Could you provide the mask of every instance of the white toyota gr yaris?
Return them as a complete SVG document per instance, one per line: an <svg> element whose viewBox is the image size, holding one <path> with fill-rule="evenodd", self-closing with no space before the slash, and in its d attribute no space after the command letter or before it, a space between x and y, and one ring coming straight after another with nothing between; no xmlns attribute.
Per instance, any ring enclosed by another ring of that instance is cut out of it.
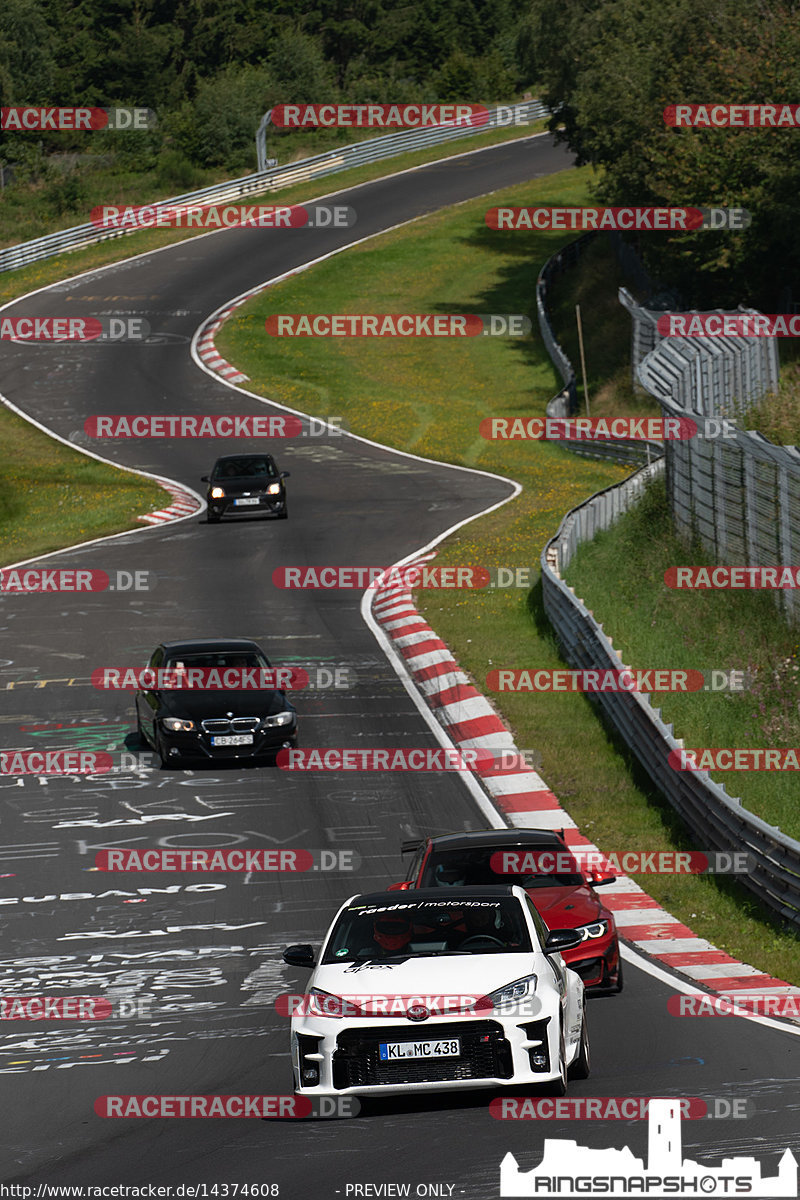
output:
<svg viewBox="0 0 800 1200"><path fill-rule="evenodd" d="M332 924L317 962L312 945L289 946L282 955L287 964L314 969L303 994L292 997L291 1046L295 1090L306 1095L386 1095L398 1092L541 1085L546 1094L564 1095L568 1078L586 1078L590 1067L582 979L565 965L559 952L578 944L581 934L566 928L549 932L524 890L518 886L461 888L443 899L442 888L355 895L342 906Z"/></svg>

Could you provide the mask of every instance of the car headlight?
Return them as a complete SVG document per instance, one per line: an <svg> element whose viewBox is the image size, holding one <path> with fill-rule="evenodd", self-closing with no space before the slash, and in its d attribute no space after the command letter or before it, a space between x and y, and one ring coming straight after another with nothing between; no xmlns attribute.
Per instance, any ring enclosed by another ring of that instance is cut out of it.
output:
<svg viewBox="0 0 800 1200"><path fill-rule="evenodd" d="M220 487L216 486L211 489L211 498L216 499L224 498L225 494L224 489Z"/></svg>
<svg viewBox="0 0 800 1200"><path fill-rule="evenodd" d="M601 920L596 922L582 926L577 926L575 930L581 934L582 941L597 939L608 933L609 929L609 922L605 920Z"/></svg>
<svg viewBox="0 0 800 1200"><path fill-rule="evenodd" d="M537 977L535 973L517 980L488 994L487 998L495 1009L515 1004L520 1000L535 993L537 985Z"/></svg>
<svg viewBox="0 0 800 1200"><path fill-rule="evenodd" d="M276 495L280 493L281 489L280 483L275 483L270 485L267 489L267 494L272 495Z"/></svg>
<svg viewBox="0 0 800 1200"><path fill-rule="evenodd" d="M171 732L188 732L195 729L195 725L193 721L174 717L167 717L162 720L164 728Z"/></svg>
<svg viewBox="0 0 800 1200"><path fill-rule="evenodd" d="M274 715L263 718L262 723L263 727L273 727L286 725L290 723L294 714L288 711L284 711Z"/></svg>
<svg viewBox="0 0 800 1200"><path fill-rule="evenodd" d="M359 1007L354 1003L343 998L317 988L310 988L306 1005L306 1014L338 1019L354 1016L360 1013Z"/></svg>

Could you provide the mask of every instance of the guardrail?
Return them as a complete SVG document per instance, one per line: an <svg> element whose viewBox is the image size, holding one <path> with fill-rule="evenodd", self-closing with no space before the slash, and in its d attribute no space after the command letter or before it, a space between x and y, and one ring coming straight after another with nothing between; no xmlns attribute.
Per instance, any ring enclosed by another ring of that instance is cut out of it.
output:
<svg viewBox="0 0 800 1200"><path fill-rule="evenodd" d="M537 100L511 105L500 105L489 108L489 122L478 127L449 124L418 130L403 130L332 150L265 173L256 173L148 205L155 211L185 205L224 203L323 177L355 167L395 156L409 151L476 135L491 129L509 126L513 121L501 119L510 111L519 115L519 123L527 123L550 115L550 110ZM12 270L54 255L127 235L136 229L117 230L99 229L91 222L36 239L0 251L0 271Z"/></svg>
<svg viewBox="0 0 800 1200"><path fill-rule="evenodd" d="M684 741L673 736L673 726L664 722L646 694L631 692L599 692L590 695L660 791L671 804L704 848L752 855L750 874L736 877L764 903L789 922L800 927L800 843L741 807L741 801L731 796L704 771L676 771L667 763L670 752L684 747ZM574 668L622 669L626 665L588 609L561 578L579 544L594 537L597 530L606 529L624 512L636 503L649 480L663 473L666 461L662 458L624 481L600 492L568 513L541 555L542 584L544 609L555 630L566 661Z"/></svg>
<svg viewBox="0 0 800 1200"><path fill-rule="evenodd" d="M565 387L547 405L546 412L547 418L564 418L576 415L579 407L575 372L570 360L559 343L551 326L547 304L548 289L555 276L576 263L598 234L590 232L567 244L548 259L540 270L536 285L536 304L540 332L551 359L562 377ZM592 441L564 440L561 444L580 456L631 464L640 464L664 453L663 443L630 439L615 439L607 441Z"/></svg>

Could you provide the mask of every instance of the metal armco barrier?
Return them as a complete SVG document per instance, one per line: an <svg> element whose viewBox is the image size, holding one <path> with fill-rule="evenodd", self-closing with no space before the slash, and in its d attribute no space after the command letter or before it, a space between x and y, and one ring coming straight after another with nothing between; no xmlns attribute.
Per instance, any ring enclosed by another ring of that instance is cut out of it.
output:
<svg viewBox="0 0 800 1200"><path fill-rule="evenodd" d="M257 173L148 205L155 210L195 204L225 203L324 177L350 168L393 157L406 152L479 134L495 128L514 126L514 113L519 113L520 122L531 122L550 115L550 110L537 100L510 105L499 105L489 109L489 122L477 127L450 125L399 131L326 152L265 173ZM54 255L126 235L137 230L103 230L89 223L51 234L0 251L0 271L12 270ZM511 111L511 119L502 119Z"/></svg>
<svg viewBox="0 0 800 1200"><path fill-rule="evenodd" d="M800 843L746 810L704 771L675 771L668 764L669 753L684 746L645 694L600 692L591 695L659 790L665 796L704 848L751 854L755 864L749 875L737 877L767 906L795 926L800 926ZM611 524L637 502L648 481L664 471L664 458L637 472L626 481L600 492L569 513L541 555L544 609L557 634L565 658L572 668L620 669L625 666L602 627L561 578L577 546Z"/></svg>
<svg viewBox="0 0 800 1200"><path fill-rule="evenodd" d="M557 340L550 323L547 305L547 294L550 283L557 274L576 263L597 235L590 231L563 247L546 261L539 274L536 285L536 305L540 332L551 359L561 375L565 388L547 404L546 415L550 418L564 418L576 415L579 408L575 372L569 359ZM641 464L664 453L661 442L647 442L635 439L615 439L607 441L592 441L564 440L561 444L578 455L622 463Z"/></svg>

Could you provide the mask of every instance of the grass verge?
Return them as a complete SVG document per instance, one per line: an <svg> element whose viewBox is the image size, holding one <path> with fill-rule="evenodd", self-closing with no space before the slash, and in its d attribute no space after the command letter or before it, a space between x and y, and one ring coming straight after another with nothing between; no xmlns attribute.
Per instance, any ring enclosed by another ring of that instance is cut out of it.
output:
<svg viewBox="0 0 800 1200"><path fill-rule="evenodd" d="M172 500L157 483L105 465L65 446L0 404L0 442L3 446L3 465L0 477L0 564L9 564L110 534L141 527L136 521L136 516L154 511Z"/></svg>
<svg viewBox="0 0 800 1200"><path fill-rule="evenodd" d="M249 389L314 415L341 414L352 431L404 450L507 475L523 483L524 491L514 502L461 530L440 549L441 565L527 566L537 580L539 552L566 512L595 491L626 476L626 469L576 457L551 442L486 442L478 436L478 423L488 415L539 416L561 384L537 334L521 341L489 338L448 342L435 340L268 338L263 320L275 312L526 312L535 322L534 283L540 264L569 238L549 233L489 232L483 222L485 198L430 217L351 250L272 288L243 307L216 337L220 352L250 376ZM603 728L589 702L578 694L503 695L502 710L520 746L539 748L543 776L583 830L604 850L689 848L687 836L673 812L641 775L628 754ZM531 590L497 589L474 593L442 592L418 595L418 606L481 689L492 667L563 667L542 603L539 583ZM800 984L796 936L785 932L748 893L727 878L644 876L638 882L677 917L733 955ZM490 204L586 204L591 175L583 168L494 194Z"/></svg>

